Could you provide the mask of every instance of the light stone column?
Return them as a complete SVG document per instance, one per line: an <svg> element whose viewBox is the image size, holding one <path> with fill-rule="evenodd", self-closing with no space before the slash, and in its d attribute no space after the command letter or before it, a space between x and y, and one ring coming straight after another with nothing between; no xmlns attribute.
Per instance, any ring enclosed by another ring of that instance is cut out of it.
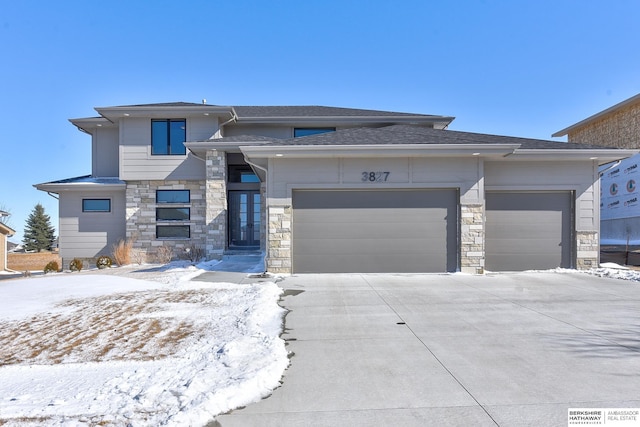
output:
<svg viewBox="0 0 640 427"><path fill-rule="evenodd" d="M208 150L206 154L206 188L205 192L206 198L206 254L208 259L220 259L224 252L227 242L227 211L228 207L227 200L227 188L226 179L227 169L225 152L214 150Z"/></svg>
<svg viewBox="0 0 640 427"><path fill-rule="evenodd" d="M593 231L577 231L576 233L577 265L576 266L578 270L585 270L598 267L599 253L599 237L597 232Z"/></svg>
<svg viewBox="0 0 640 427"><path fill-rule="evenodd" d="M267 257L266 262L268 271L274 273L291 273L292 264L291 263L291 230L292 210L291 206L272 206L268 208L268 240Z"/></svg>
<svg viewBox="0 0 640 427"><path fill-rule="evenodd" d="M485 238L484 219L484 209L483 205L477 204L460 205L461 211L461 241L460 245L461 259L461 272L473 274L483 274L485 263L485 247L484 242Z"/></svg>

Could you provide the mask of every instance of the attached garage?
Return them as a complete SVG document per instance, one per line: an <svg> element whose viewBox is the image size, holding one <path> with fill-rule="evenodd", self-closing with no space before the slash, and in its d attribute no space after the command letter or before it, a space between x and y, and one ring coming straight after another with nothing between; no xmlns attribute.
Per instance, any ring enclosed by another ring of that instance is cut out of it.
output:
<svg viewBox="0 0 640 427"><path fill-rule="evenodd" d="M458 269L458 189L410 190L394 189L390 190L294 190L292 196L292 269L294 273L325 273L436 272L450 272Z"/></svg>
<svg viewBox="0 0 640 427"><path fill-rule="evenodd" d="M485 268L489 271L518 271L534 269L570 268L574 267L573 256L573 193L568 191L556 192L486 192L486 255Z"/></svg>

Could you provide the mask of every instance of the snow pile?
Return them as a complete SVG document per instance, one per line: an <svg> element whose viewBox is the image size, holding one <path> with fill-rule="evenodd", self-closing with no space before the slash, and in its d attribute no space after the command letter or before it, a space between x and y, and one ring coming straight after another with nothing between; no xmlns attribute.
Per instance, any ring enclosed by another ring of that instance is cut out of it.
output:
<svg viewBox="0 0 640 427"><path fill-rule="evenodd" d="M67 426L90 425L204 425L218 414L260 400L276 388L288 363L287 351L280 335L285 311L276 304L282 291L273 281L245 285L187 281L204 271L193 266L155 270L143 274L146 280L139 280L117 274L65 274L0 283L0 387L0 425L58 425Z"/></svg>
<svg viewBox="0 0 640 427"><path fill-rule="evenodd" d="M599 268L595 268L587 271L588 274L594 275L600 277L604 277L627 280L634 281L640 281L640 271L635 270L613 263L602 263Z"/></svg>

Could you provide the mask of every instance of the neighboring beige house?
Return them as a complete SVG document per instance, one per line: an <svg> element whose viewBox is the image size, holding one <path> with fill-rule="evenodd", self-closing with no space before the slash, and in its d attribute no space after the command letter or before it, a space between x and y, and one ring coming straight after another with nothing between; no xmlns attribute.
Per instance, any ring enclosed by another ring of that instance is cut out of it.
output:
<svg viewBox="0 0 640 427"><path fill-rule="evenodd" d="M606 147L453 131L446 129L454 117L319 106L222 106L187 103L169 103L96 108L100 116L70 120L82 131L92 136L92 174L35 185L38 189L59 195L59 249L65 263L74 257L90 258L111 252L112 245L122 238L135 239L135 247L153 257L162 247L171 248L175 256L186 256L189 250L203 250L210 259L232 251L259 250L266 252L266 270L282 273L333 272L481 272L555 268L589 268L599 261L599 165L625 158L634 152Z"/></svg>
<svg viewBox="0 0 640 427"><path fill-rule="evenodd" d="M7 239L15 234L14 230L6 225L0 222L0 271L5 271L7 268ZM0 211L0 217L8 216L9 214L3 211Z"/></svg>
<svg viewBox="0 0 640 427"><path fill-rule="evenodd" d="M635 155L629 158L604 166L601 170L601 243L614 245L627 244L640 245L640 192L637 187L640 182L640 155ZM553 138L567 135L569 142L584 143L633 150L637 152L640 148L640 94L632 97L553 134Z"/></svg>

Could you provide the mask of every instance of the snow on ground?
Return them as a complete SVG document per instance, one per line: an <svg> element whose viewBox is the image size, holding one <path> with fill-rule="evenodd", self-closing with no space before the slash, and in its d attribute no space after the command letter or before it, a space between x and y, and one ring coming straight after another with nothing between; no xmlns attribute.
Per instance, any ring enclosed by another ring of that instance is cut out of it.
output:
<svg viewBox="0 0 640 427"><path fill-rule="evenodd" d="M261 399L277 387L288 362L284 343L280 336L285 310L276 305L282 291L274 282L247 284L213 283L188 280L216 266L210 263L193 266L172 264L168 267L122 268L111 269L105 274L101 271L66 273L0 282L0 425L11 426L39 425L74 426L204 425L216 415Z"/></svg>
<svg viewBox="0 0 640 427"><path fill-rule="evenodd" d="M262 273L263 263L248 264L240 257L223 263L211 262L193 266L187 263L173 263L167 266L124 267L78 273L65 273L0 282L0 426L83 426L92 425L115 426L164 425L173 426L204 425L216 415L261 399L277 387L289 361L284 343L280 337L285 310L276 305L282 291L274 282L249 284L213 283L190 280L208 270ZM557 273L588 274L640 282L640 272L614 264L605 264L586 272L558 269Z"/></svg>

